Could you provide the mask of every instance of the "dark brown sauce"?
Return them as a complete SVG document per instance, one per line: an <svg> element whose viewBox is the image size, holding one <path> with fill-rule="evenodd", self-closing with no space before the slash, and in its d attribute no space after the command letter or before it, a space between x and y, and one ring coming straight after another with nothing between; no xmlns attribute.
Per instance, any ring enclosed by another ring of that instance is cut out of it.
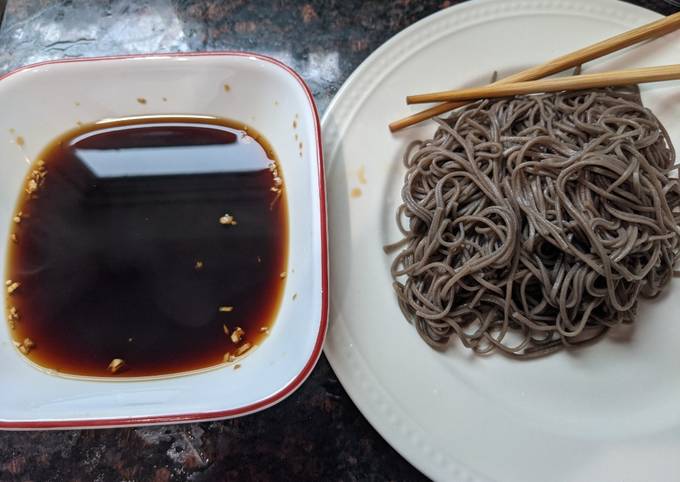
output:
<svg viewBox="0 0 680 482"><path fill-rule="evenodd" d="M288 234L284 186L276 193L274 177L281 174L272 149L253 129L231 121L186 116L127 119L83 126L60 137L44 150L25 181L27 189L17 204L21 222L12 224L9 244L7 280L20 284L7 298L12 338L20 343L29 337L27 356L38 365L63 373L88 376L149 376L179 373L221 364L227 352L236 357L239 347L261 344L277 313L285 281ZM234 344L230 336L238 326L245 332L241 340ZM109 366L114 359L123 359L122 369L113 374Z"/></svg>

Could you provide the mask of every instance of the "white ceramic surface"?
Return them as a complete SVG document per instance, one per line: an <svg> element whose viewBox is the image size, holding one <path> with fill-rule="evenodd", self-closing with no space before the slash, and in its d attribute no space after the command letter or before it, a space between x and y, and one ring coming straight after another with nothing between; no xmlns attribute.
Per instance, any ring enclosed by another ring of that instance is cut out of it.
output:
<svg viewBox="0 0 680 482"><path fill-rule="evenodd" d="M433 135L432 122L391 136L386 125L410 112L403 103L406 94L441 90L487 82L495 69L502 77L660 17L650 11L612 0L481 0L446 9L401 32L369 57L346 82L323 118L324 149L327 157L331 260L331 319L325 352L345 388L367 418L394 447L424 473L436 480L525 482L538 481L680 481L680 278L658 301L642 303L632 339L625 341L609 339L577 353L564 353L531 362L517 362L501 356L476 357L456 343L442 354L428 348L401 315L391 288L390 258L382 253L382 246L399 238L393 215L400 199L403 169L399 161L408 141ZM676 63L680 57L680 35L672 34L655 43L640 46L585 66L586 71ZM680 146L680 82L644 85L642 89L644 102L655 111Z"/></svg>
<svg viewBox="0 0 680 482"><path fill-rule="evenodd" d="M27 428L84 427L158 423L230 417L256 411L280 401L302 383L318 359L326 328L327 292L325 204L318 116L310 93L296 73L274 60L250 54L217 53L192 55L169 55L84 60L33 65L0 79L0 223L0 239L3 245L0 272L5 272L5 247L13 209L29 164L47 143L78 122L92 122L107 118L160 114L187 114L221 116L245 122L258 130L270 141L280 161L288 192L290 235L287 278L282 304L270 335L259 348L240 362L240 370L227 367L201 373L157 380L137 381L92 381L62 378L34 368L14 349L4 319L0 331L0 428ZM0 313L6 313L3 295ZM137 98L146 98L146 104L138 103Z"/></svg>

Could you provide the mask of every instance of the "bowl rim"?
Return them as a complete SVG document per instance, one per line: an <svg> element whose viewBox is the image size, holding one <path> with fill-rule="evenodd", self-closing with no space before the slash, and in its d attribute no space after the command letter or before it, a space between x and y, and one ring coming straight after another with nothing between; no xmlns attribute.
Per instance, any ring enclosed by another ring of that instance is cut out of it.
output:
<svg viewBox="0 0 680 482"><path fill-rule="evenodd" d="M268 396L253 403L235 408L222 410L136 417L124 417L93 419L0 421L0 430L78 429L169 424L205 421L232 418L257 412L275 405L296 391L309 376L320 358L327 330L329 305L328 294L328 247L325 179L321 135L321 125L317 107L310 89L301 76L292 68L273 57L249 51L211 51L209 52L181 52L130 54L49 60L25 65L0 75L1 81L21 72L36 69L47 65L152 58L196 57L248 57L265 62L283 70L295 80L305 93L313 116L315 136L320 209L319 218L320 224L319 228L321 247L321 311L318 331L313 349L307 361L299 373L284 386Z"/></svg>

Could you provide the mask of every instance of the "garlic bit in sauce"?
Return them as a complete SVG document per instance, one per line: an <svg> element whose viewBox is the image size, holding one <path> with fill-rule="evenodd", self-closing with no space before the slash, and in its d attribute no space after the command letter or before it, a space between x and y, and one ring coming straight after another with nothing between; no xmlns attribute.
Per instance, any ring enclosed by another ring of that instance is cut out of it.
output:
<svg viewBox="0 0 680 482"><path fill-rule="evenodd" d="M112 373L117 373L122 370L125 366L125 363L123 359L119 358L114 358L110 363L108 366L108 370Z"/></svg>

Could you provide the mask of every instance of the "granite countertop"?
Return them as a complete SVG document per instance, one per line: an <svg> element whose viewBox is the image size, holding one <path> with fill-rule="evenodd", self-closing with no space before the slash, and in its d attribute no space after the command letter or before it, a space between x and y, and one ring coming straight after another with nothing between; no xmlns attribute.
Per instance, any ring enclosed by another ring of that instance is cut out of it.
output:
<svg viewBox="0 0 680 482"><path fill-rule="evenodd" d="M298 391L278 405L263 412L234 420L170 426L82 431L0 432L0 480L31 481L100 481L259 480L427 480L380 437L352 403L323 355L311 377ZM250 50L274 56L295 68L310 85L322 114L347 76L376 48L402 29L433 12L459 2L450 0L342 1L302 1L132 0L0 0L0 11L6 1L6 11L0 31L0 74L22 65L48 59L143 52L221 50ZM679 9L661 0L640 0L632 2L667 15Z"/></svg>

